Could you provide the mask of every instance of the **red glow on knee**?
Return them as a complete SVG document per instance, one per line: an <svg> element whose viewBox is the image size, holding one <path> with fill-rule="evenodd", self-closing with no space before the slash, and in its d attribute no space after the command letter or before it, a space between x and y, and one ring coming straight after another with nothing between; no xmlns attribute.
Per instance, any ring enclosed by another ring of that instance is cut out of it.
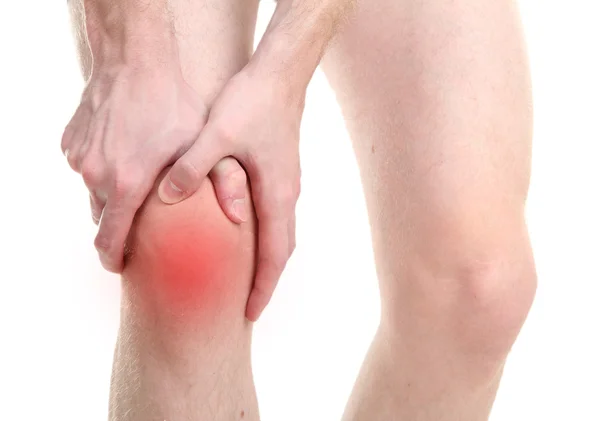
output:
<svg viewBox="0 0 600 421"><path fill-rule="evenodd" d="M180 315L195 313L215 314L218 308L227 304L227 299L230 294L235 271L231 269L232 263L238 260L238 237L236 229L219 208L211 188L203 190L199 195L176 205L165 205L156 200L149 201L139 214L131 236L131 256L126 263L123 275L124 279L134 285L140 294L148 294L153 305Z"/></svg>
<svg viewBox="0 0 600 421"><path fill-rule="evenodd" d="M194 307L201 306L205 308L214 306L222 292L224 271L222 270L229 252L225 237L219 233L215 226L192 226L188 223L176 223L162 231L160 237L155 238L155 258L152 264L154 271L155 282L162 286L167 301L174 307Z"/></svg>

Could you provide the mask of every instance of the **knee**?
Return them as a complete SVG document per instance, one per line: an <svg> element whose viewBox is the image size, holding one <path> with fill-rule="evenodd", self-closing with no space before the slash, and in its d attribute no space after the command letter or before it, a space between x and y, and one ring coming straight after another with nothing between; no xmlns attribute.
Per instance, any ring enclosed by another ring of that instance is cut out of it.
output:
<svg viewBox="0 0 600 421"><path fill-rule="evenodd" d="M467 246L461 241L455 241L456 247L446 247L442 250L432 245L427 255L421 255L412 262L405 262L404 282L396 283L400 290L393 290L394 300L385 300L383 314L401 336L409 337L416 336L422 338L423 332L432 332L434 342L442 341L447 349L453 349L464 355L496 359L505 357L510 350L525 320L533 301L537 284L537 280L533 258L526 234L517 242L500 246L491 239L485 245Z"/></svg>
<svg viewBox="0 0 600 421"><path fill-rule="evenodd" d="M157 196L156 186L136 216L126 246L125 267L123 273L123 288L127 299L135 301L137 307L153 313L193 319L197 322L205 318L243 316L254 273L254 256L255 236L253 223L237 225L229 221L220 208L211 181L207 178L196 193L181 203L174 205L164 205Z"/></svg>
<svg viewBox="0 0 600 421"><path fill-rule="evenodd" d="M503 358L510 350L526 318L534 299L537 283L535 268L531 254L526 251L518 252L506 250L502 252L496 252L485 260L467 260L459 264L457 273L449 282L454 294L451 312L452 336L460 349L470 355L475 354Z"/></svg>

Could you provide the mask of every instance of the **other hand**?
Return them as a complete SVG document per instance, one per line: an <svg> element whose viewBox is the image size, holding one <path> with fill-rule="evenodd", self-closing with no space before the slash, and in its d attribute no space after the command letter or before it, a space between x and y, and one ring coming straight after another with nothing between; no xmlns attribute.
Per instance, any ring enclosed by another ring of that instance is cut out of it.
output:
<svg viewBox="0 0 600 421"><path fill-rule="evenodd" d="M176 203L188 197L197 190L203 179L216 162L223 157L232 156L244 166L249 176L252 195L258 221L258 255L257 270L253 287L247 304L246 315L249 320L256 320L268 303L280 276L295 247L295 206L300 193L299 139L300 123L304 106L304 94L299 98L288 94L285 82L272 75L253 74L247 67L229 81L219 95L212 106L208 120L196 141L185 154L178 159L159 187L159 195L165 203Z"/></svg>
<svg viewBox="0 0 600 421"><path fill-rule="evenodd" d="M64 132L61 147L72 169L81 174L89 190L93 221L100 225L95 241L103 266L109 271L118 272L122 271L124 245L135 214L146 198L161 170L185 154L198 138L208 115L208 108L197 94L184 80L180 68L168 63L150 68L129 68L125 65L95 69L83 93L80 104ZM211 163L210 174L216 189L220 205L231 220L240 223L248 216L238 213L243 207L234 205L236 200L244 200L246 177L245 172L233 158L222 159L217 150L207 149L202 159Z"/></svg>

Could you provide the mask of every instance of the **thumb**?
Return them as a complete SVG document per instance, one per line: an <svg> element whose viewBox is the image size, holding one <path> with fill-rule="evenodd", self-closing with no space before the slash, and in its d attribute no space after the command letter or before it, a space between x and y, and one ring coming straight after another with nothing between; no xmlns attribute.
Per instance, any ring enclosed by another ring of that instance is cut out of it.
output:
<svg viewBox="0 0 600 421"><path fill-rule="evenodd" d="M222 151L217 146L215 142L209 140L206 125L199 138L186 153L177 160L161 182L158 189L158 194L161 200L167 204L175 204L185 199L193 194L199 187L211 169L224 155Z"/></svg>

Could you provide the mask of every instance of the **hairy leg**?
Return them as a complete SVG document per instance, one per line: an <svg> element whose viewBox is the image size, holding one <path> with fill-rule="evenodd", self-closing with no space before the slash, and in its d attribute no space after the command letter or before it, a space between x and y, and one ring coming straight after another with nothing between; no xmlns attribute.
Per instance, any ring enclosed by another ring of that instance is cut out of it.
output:
<svg viewBox="0 0 600 421"><path fill-rule="evenodd" d="M516 4L509 0L445 0L430 2L410 0L360 1L355 15L334 41L321 63L342 107L360 167L369 213L382 301L381 323L344 414L347 421L482 421L488 418L506 357L533 301L536 278L524 215L530 168L531 104L528 68Z"/></svg>
<svg viewBox="0 0 600 421"><path fill-rule="evenodd" d="M259 420L250 364L251 326L245 321L244 312L254 272L255 232L253 222L235 226L225 216L217 203L211 181L207 180L193 197L175 206L162 205L153 192L137 216L129 239L127 263L123 277L121 325L116 350L111 388L110 419L114 421L195 420ZM224 84L247 63L252 52L258 0L169 0L168 7L178 41L183 76L209 106ZM90 76L92 60L85 33L82 0L70 0L69 4L75 31L83 75L86 80Z"/></svg>
<svg viewBox="0 0 600 421"><path fill-rule="evenodd" d="M198 192L189 199L175 206L164 205L154 191L138 214L128 241L125 269L123 273L121 324L115 355L111 392L111 419L120 421L188 419L192 420L259 420L250 363L251 325L245 318L245 306L254 274L255 227L252 223L237 225L230 222L219 208L211 181L207 178Z"/></svg>

